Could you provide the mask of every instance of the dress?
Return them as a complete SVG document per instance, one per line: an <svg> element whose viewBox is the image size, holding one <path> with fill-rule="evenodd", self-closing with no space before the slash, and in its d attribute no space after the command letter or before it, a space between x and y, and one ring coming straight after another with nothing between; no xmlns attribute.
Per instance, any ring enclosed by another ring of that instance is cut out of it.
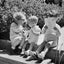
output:
<svg viewBox="0 0 64 64"><path fill-rule="evenodd" d="M23 37L23 27L21 26L18 27L15 23L12 23L10 29L10 38L12 46L15 46L19 44Z"/></svg>
<svg viewBox="0 0 64 64"><path fill-rule="evenodd" d="M29 34L28 41L30 43L35 42L33 43L37 43L39 35L41 31L42 30L38 27L40 26L35 26L29 30Z"/></svg>

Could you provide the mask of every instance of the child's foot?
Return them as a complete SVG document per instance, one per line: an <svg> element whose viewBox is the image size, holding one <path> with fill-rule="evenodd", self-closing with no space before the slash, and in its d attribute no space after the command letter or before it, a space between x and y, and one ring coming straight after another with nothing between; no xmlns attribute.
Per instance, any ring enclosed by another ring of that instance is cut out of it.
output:
<svg viewBox="0 0 64 64"><path fill-rule="evenodd" d="M30 56L36 55L36 52L32 51L29 52Z"/></svg>
<svg viewBox="0 0 64 64"><path fill-rule="evenodd" d="M15 50L15 47L12 46L11 48L14 50Z"/></svg>
<svg viewBox="0 0 64 64"><path fill-rule="evenodd" d="M30 54L30 50L28 50L24 52L24 54L23 58L27 58Z"/></svg>
<svg viewBox="0 0 64 64"><path fill-rule="evenodd" d="M40 52L42 53L38 54L38 57L42 59L44 59L45 55L45 52Z"/></svg>
<svg viewBox="0 0 64 64"><path fill-rule="evenodd" d="M25 55L28 55L29 57L30 51L31 50L27 50L26 52L25 50Z"/></svg>
<svg viewBox="0 0 64 64"><path fill-rule="evenodd" d="M36 52L32 52L31 50L31 56L25 61L37 60L38 60L38 56Z"/></svg>
<svg viewBox="0 0 64 64"><path fill-rule="evenodd" d="M24 54L24 52L22 52L21 51L20 56L23 56Z"/></svg>
<svg viewBox="0 0 64 64"><path fill-rule="evenodd" d="M37 60L39 58L35 55L32 55L34 56L29 56L31 57L27 58L26 62L27 61Z"/></svg>

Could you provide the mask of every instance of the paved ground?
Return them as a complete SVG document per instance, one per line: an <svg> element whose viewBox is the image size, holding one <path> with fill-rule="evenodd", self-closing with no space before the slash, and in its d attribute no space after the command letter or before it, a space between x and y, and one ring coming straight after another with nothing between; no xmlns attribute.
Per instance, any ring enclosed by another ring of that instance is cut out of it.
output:
<svg viewBox="0 0 64 64"><path fill-rule="evenodd" d="M28 62L24 61L27 59L21 57L18 55L19 56L15 55L17 56L14 55L10 56L12 55L4 54L0 54L0 64L36 64L34 63L35 61Z"/></svg>
<svg viewBox="0 0 64 64"><path fill-rule="evenodd" d="M7 58L0 57L0 64L26 64L21 62L20 62L12 60L10 60Z"/></svg>
<svg viewBox="0 0 64 64"><path fill-rule="evenodd" d="M21 57L18 55L19 56L15 55L17 56L14 55L10 56L12 55L4 54L0 54L0 64L37 64L35 62L37 61L29 61L31 62L25 61L26 59ZM41 63L39 64L47 64L47 62L51 61L51 59L47 59L45 60Z"/></svg>

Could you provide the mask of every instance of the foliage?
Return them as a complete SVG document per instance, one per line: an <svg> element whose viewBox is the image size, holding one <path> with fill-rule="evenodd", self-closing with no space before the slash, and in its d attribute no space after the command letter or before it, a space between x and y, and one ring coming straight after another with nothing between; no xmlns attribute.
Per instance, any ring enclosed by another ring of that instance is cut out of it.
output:
<svg viewBox="0 0 64 64"><path fill-rule="evenodd" d="M42 27L44 23L43 20L43 16L46 11L53 9L59 10L63 15L64 13L64 4L63 2L62 8L56 5L52 4L52 5L44 3L44 0L6 0L5 6L4 7L0 6L0 32L4 32L9 31L10 27L10 25L13 21L13 16L14 12L18 11L22 11L26 13L27 18L31 15L36 15L39 19L39 23L38 23L40 27ZM3 17L4 17L4 18L3 19Z"/></svg>

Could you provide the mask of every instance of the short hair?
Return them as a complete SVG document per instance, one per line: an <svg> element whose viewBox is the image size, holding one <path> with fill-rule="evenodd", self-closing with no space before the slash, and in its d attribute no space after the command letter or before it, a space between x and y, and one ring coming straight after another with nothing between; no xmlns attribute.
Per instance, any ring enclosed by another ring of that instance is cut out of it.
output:
<svg viewBox="0 0 64 64"><path fill-rule="evenodd" d="M51 10L49 11L42 16L49 17L56 17L60 16L60 15L59 11L55 10Z"/></svg>
<svg viewBox="0 0 64 64"><path fill-rule="evenodd" d="M38 21L38 17L36 16L31 16L30 15L29 20L34 19L37 24Z"/></svg>
<svg viewBox="0 0 64 64"><path fill-rule="evenodd" d="M21 20L24 19L26 23L26 16L21 12L16 12L13 14L13 18L17 20Z"/></svg>

